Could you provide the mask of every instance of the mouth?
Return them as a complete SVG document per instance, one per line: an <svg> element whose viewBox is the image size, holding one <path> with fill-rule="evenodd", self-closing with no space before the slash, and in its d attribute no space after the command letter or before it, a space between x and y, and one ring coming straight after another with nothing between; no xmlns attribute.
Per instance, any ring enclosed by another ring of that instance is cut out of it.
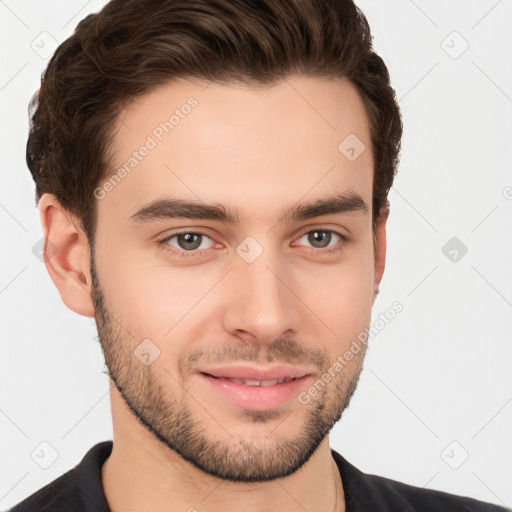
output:
<svg viewBox="0 0 512 512"><path fill-rule="evenodd" d="M284 365L265 367L238 365L202 369L197 373L201 379L208 387L208 391L213 391L220 399L238 407L253 410L270 410L282 407L298 396L298 394L308 381L312 379L313 371L309 368L301 368Z"/></svg>

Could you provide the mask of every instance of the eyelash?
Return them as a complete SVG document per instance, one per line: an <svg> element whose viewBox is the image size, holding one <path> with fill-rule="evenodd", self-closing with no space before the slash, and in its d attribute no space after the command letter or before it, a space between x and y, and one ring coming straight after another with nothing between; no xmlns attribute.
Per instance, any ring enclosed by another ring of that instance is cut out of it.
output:
<svg viewBox="0 0 512 512"><path fill-rule="evenodd" d="M156 245L164 247L162 248L175 254L179 253L178 257L198 257L206 254L209 249L204 249L200 250L196 249L191 251L179 250L170 247L167 242L168 242L175 237L184 234L196 234L214 241L209 235L200 231L186 230L176 232L158 241ZM310 254L332 254L341 251L344 245L350 241L349 237L333 230L327 229L317 229L309 229L301 233L297 238L297 240L310 233L317 231L330 233L340 237L340 241L333 247L329 248L321 248L305 247L309 250Z"/></svg>

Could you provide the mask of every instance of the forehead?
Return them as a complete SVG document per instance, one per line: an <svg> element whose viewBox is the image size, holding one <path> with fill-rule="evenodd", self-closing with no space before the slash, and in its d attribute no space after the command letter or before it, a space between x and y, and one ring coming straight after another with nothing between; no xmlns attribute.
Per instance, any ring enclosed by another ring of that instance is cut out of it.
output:
<svg viewBox="0 0 512 512"><path fill-rule="evenodd" d="M111 148L114 164L108 190L98 206L99 210L115 207L117 215L127 218L143 203L168 196L225 204L242 213L258 214L261 219L282 204L290 205L306 197L310 200L327 195L352 191L370 200L373 177L373 162L368 121L362 100L352 84L344 79L324 79L309 77L290 77L271 86L257 89L246 86L179 80L160 87L130 103L121 114ZM105 181L98 185L104 189Z"/></svg>

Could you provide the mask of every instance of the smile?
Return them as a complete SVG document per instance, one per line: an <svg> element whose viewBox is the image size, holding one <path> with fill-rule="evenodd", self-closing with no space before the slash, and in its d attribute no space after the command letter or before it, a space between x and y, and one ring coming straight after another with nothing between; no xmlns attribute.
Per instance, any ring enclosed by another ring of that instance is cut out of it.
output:
<svg viewBox="0 0 512 512"><path fill-rule="evenodd" d="M283 364L270 366L235 364L221 367L209 368L201 368L196 374L200 379L200 386L204 388L204 395L236 407L251 410L273 410L290 404L297 400L297 396L313 378L314 368L305 367L301 368Z"/></svg>

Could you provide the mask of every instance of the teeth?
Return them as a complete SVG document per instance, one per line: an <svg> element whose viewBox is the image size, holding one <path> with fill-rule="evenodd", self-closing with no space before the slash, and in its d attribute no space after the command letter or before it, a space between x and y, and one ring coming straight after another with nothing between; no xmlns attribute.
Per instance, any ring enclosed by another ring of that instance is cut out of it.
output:
<svg viewBox="0 0 512 512"><path fill-rule="evenodd" d="M259 386L263 383L261 381L253 380L244 380L241 382L245 385L254 386Z"/></svg>
<svg viewBox="0 0 512 512"><path fill-rule="evenodd" d="M227 380L234 383L246 385L251 386L271 386L283 383L283 382L287 382L293 379L285 378L270 380L263 381L246 379L226 378L223 380Z"/></svg>

